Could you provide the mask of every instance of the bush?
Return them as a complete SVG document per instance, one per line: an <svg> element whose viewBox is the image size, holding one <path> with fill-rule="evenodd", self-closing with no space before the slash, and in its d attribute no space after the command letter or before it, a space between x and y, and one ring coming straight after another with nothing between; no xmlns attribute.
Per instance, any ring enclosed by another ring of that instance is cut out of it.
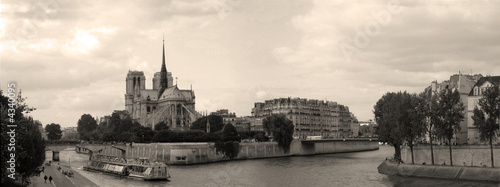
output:
<svg viewBox="0 0 500 187"><path fill-rule="evenodd" d="M228 125L225 125L222 131L222 140L225 141L240 141L240 138L237 132L235 127L230 123L226 124Z"/></svg>
<svg viewBox="0 0 500 187"><path fill-rule="evenodd" d="M240 131L238 132L240 139L255 139L259 142L265 142L269 141L269 138L266 136L264 131Z"/></svg>
<svg viewBox="0 0 500 187"><path fill-rule="evenodd" d="M240 142L234 141L229 141L225 142L216 142L215 145L217 154L218 153L224 154L224 158L227 158L232 159L238 156L240 150L239 143Z"/></svg>

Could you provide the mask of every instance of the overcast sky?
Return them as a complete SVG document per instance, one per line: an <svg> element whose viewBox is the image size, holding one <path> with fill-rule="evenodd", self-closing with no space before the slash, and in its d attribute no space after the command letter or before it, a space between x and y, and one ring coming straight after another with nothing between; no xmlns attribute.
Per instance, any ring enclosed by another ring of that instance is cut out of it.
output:
<svg viewBox="0 0 500 187"><path fill-rule="evenodd" d="M153 74L161 69L163 33L165 38L166 69L178 78L178 88L189 89L191 85L196 95L196 110L211 112L225 107L239 116L249 116L254 102L283 97L296 97L334 101L347 106L361 120L373 119L373 105L385 92L405 90L419 93L434 80L442 81L459 72L500 75L500 1L455 0L451 1L389 1L307 0L215 0L129 1L43 0L39 1L2 1L0 5L1 14L0 31L0 58L1 88L5 93L7 82L15 81L29 105L38 109L31 114L44 124L57 123L64 127L75 126L81 115L86 113L101 117L117 109L124 110L125 78L129 70L145 71L147 88L151 88Z"/></svg>

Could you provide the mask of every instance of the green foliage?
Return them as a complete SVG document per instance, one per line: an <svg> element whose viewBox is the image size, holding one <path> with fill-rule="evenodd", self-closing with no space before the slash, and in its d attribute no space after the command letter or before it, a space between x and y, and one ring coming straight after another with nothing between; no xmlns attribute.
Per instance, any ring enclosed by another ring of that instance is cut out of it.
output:
<svg viewBox="0 0 500 187"><path fill-rule="evenodd" d="M235 141L229 141L225 142L215 142L215 144L216 152L224 155L224 158L232 159L238 156L238 155L240 151L239 142Z"/></svg>
<svg viewBox="0 0 500 187"><path fill-rule="evenodd" d="M240 131L238 133L241 139L254 139L259 142L265 142L269 141L269 138L264 134L267 134L263 131Z"/></svg>
<svg viewBox="0 0 500 187"><path fill-rule="evenodd" d="M437 117L439 119L436 124L436 130L439 136L446 139L451 143L452 138L455 133L460 131L460 121L465 117L463 112L465 108L463 104L460 99L460 94L457 90L453 91L449 88L444 88L440 93L438 104L438 108Z"/></svg>
<svg viewBox="0 0 500 187"><path fill-rule="evenodd" d="M425 111L421 107L423 103L423 98L419 97L415 94L411 94L405 97L403 101L403 105L407 108L403 111L401 111L402 115L402 123L404 124L402 130L406 140L407 144L411 147L415 144L415 141L419 138L425 133L426 125L426 120Z"/></svg>
<svg viewBox="0 0 500 187"><path fill-rule="evenodd" d="M401 158L401 154L400 149L404 142L406 142L412 147L415 141L425 130L425 113L418 109L423 100L414 94L410 94L406 92L391 92L385 94L379 99L374 107L374 111L375 119L378 125L374 132L379 136L379 141L388 143L394 146L395 150L395 159L400 160Z"/></svg>
<svg viewBox="0 0 500 187"><path fill-rule="evenodd" d="M437 134L434 128L435 128L435 124L437 124L441 121L438 115L439 113L439 107L438 105L439 95L430 95L430 93L425 93L425 92L418 95L421 99L421 103L418 108L418 111L423 114L422 115L426 117L426 121L427 123L425 131L433 136Z"/></svg>
<svg viewBox="0 0 500 187"><path fill-rule="evenodd" d="M133 136L129 137L128 141L132 142L139 142L144 143L151 142L152 140L152 139L156 133L156 132L151 129L150 127L140 126L140 123L138 127L137 124L139 123L137 123L134 128L131 129L129 133L133 134L131 135Z"/></svg>
<svg viewBox="0 0 500 187"><path fill-rule="evenodd" d="M217 115L210 115L198 119L194 122L193 123L190 128L192 130L201 130L206 132L207 119L208 120L210 121L210 132L216 132L222 130L224 126L222 117Z"/></svg>
<svg viewBox="0 0 500 187"><path fill-rule="evenodd" d="M119 114L117 113L113 113L111 116L109 123L107 126L107 128L102 130L106 133L110 133L111 132L115 133L120 130L117 129L120 128L121 119Z"/></svg>
<svg viewBox="0 0 500 187"><path fill-rule="evenodd" d="M91 140L89 139L93 136L89 135L96 130L98 126L96 120L89 114L83 114L77 123L77 130L80 136L80 139L85 140Z"/></svg>
<svg viewBox="0 0 500 187"><path fill-rule="evenodd" d="M15 186L14 181L7 176L11 173L6 169L10 167L10 163L6 162L11 159L10 154L15 154L15 178L25 182L31 177L38 173L38 169L43 163L45 159L45 143L39 130L41 123L34 121L30 118L25 117L23 114L28 107L24 102L26 98L22 98L20 90L17 94L16 104L13 108L15 108L14 123L9 122L10 117L7 116L9 107L8 98L4 96L2 91L0 89L0 117L2 125L0 127L1 135L1 158L2 162L1 179L0 183L4 186ZM10 144L10 136L7 136L7 132L9 132L13 129L15 129L15 144ZM12 125L18 125L14 128L7 127L7 124Z"/></svg>
<svg viewBox="0 0 500 187"><path fill-rule="evenodd" d="M62 136L62 132L61 128L59 124L52 123L47 125L46 124L45 131L49 140L59 140Z"/></svg>
<svg viewBox="0 0 500 187"><path fill-rule="evenodd" d="M157 131L161 131L168 130L169 128L168 124L166 122L162 121L154 125L154 130Z"/></svg>
<svg viewBox="0 0 500 187"><path fill-rule="evenodd" d="M421 100L421 104L416 108L418 108L418 112L422 114L425 118L426 121L425 132L429 134L430 138L431 160L432 165L434 165L433 143L433 141L434 137L437 133L435 129L435 124L440 123L440 121L438 115L439 111L438 104L439 95L432 95L432 92L424 92L419 95L419 97Z"/></svg>
<svg viewBox="0 0 500 187"><path fill-rule="evenodd" d="M476 106L474 109L472 118L474 122L474 126L477 127L480 134L480 141L489 141L490 147L492 167L494 167L494 163L493 148L492 141L496 139L496 135L500 128L500 91L498 86L494 86L488 88L483 94L483 98L479 99L478 105L482 108L480 109Z"/></svg>
<svg viewBox="0 0 500 187"><path fill-rule="evenodd" d="M496 135L500 128L499 120L500 116L500 94L498 85L487 89L483 94L483 98L479 99L478 105L480 106L480 109L476 106L474 110L474 114L472 117L475 126L477 127L480 134L480 140L485 142L496 139Z"/></svg>
<svg viewBox="0 0 500 187"><path fill-rule="evenodd" d="M222 131L222 135L223 141L240 141L240 139L237 132L235 127L230 123L229 123L225 125Z"/></svg>
<svg viewBox="0 0 500 187"><path fill-rule="evenodd" d="M110 118L109 122L101 122L98 127L94 130L85 134L81 139L86 140L95 140L107 142L119 141L124 142L140 141L141 142L149 142L154 134L151 129L147 127L151 132L144 134L148 137L142 138L142 134L137 136L137 130L144 133L144 129L140 128L143 127L137 122L133 121L129 115L122 115L122 116L118 113L113 113Z"/></svg>
<svg viewBox="0 0 500 187"><path fill-rule="evenodd" d="M460 98L460 94L456 88L453 92L451 88L447 87L441 91L438 102L438 111L437 115L439 120L436 124L436 131L439 137L443 138L448 140L450 157L450 165L453 165L451 141L455 133L460 131L460 121L465 117L463 112L465 108Z"/></svg>
<svg viewBox="0 0 500 187"><path fill-rule="evenodd" d="M273 136L273 139L278 142L278 145L284 149L285 153L289 151L291 143L293 139L294 127L293 122L285 117L285 115L281 114L273 114L273 115L266 117L263 121L263 126L266 131Z"/></svg>

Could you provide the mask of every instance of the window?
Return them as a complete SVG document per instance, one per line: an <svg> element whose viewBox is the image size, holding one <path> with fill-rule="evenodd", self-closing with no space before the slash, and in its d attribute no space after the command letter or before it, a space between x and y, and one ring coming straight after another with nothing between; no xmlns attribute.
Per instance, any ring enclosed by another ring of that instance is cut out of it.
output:
<svg viewBox="0 0 500 187"><path fill-rule="evenodd" d="M181 115L181 106L179 103L177 106L177 115Z"/></svg>

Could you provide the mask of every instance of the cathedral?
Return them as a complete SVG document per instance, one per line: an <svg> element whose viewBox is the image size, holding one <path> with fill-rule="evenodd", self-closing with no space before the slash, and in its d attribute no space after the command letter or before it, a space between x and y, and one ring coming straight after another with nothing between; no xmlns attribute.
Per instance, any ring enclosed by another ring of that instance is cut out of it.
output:
<svg viewBox="0 0 500 187"><path fill-rule="evenodd" d="M195 96L193 90L182 90L177 87L177 85L173 85L173 78L171 72L167 72L165 61L165 53L164 40L163 43L163 54L161 70L160 72L156 72L152 81L153 89L145 89L145 83L146 79L142 71L128 71L126 79L126 83L125 106L126 110L130 115L132 119L140 123L141 125L153 128L156 123L163 122L167 123L171 130L187 130L193 122L201 116L198 112L195 111Z"/></svg>

